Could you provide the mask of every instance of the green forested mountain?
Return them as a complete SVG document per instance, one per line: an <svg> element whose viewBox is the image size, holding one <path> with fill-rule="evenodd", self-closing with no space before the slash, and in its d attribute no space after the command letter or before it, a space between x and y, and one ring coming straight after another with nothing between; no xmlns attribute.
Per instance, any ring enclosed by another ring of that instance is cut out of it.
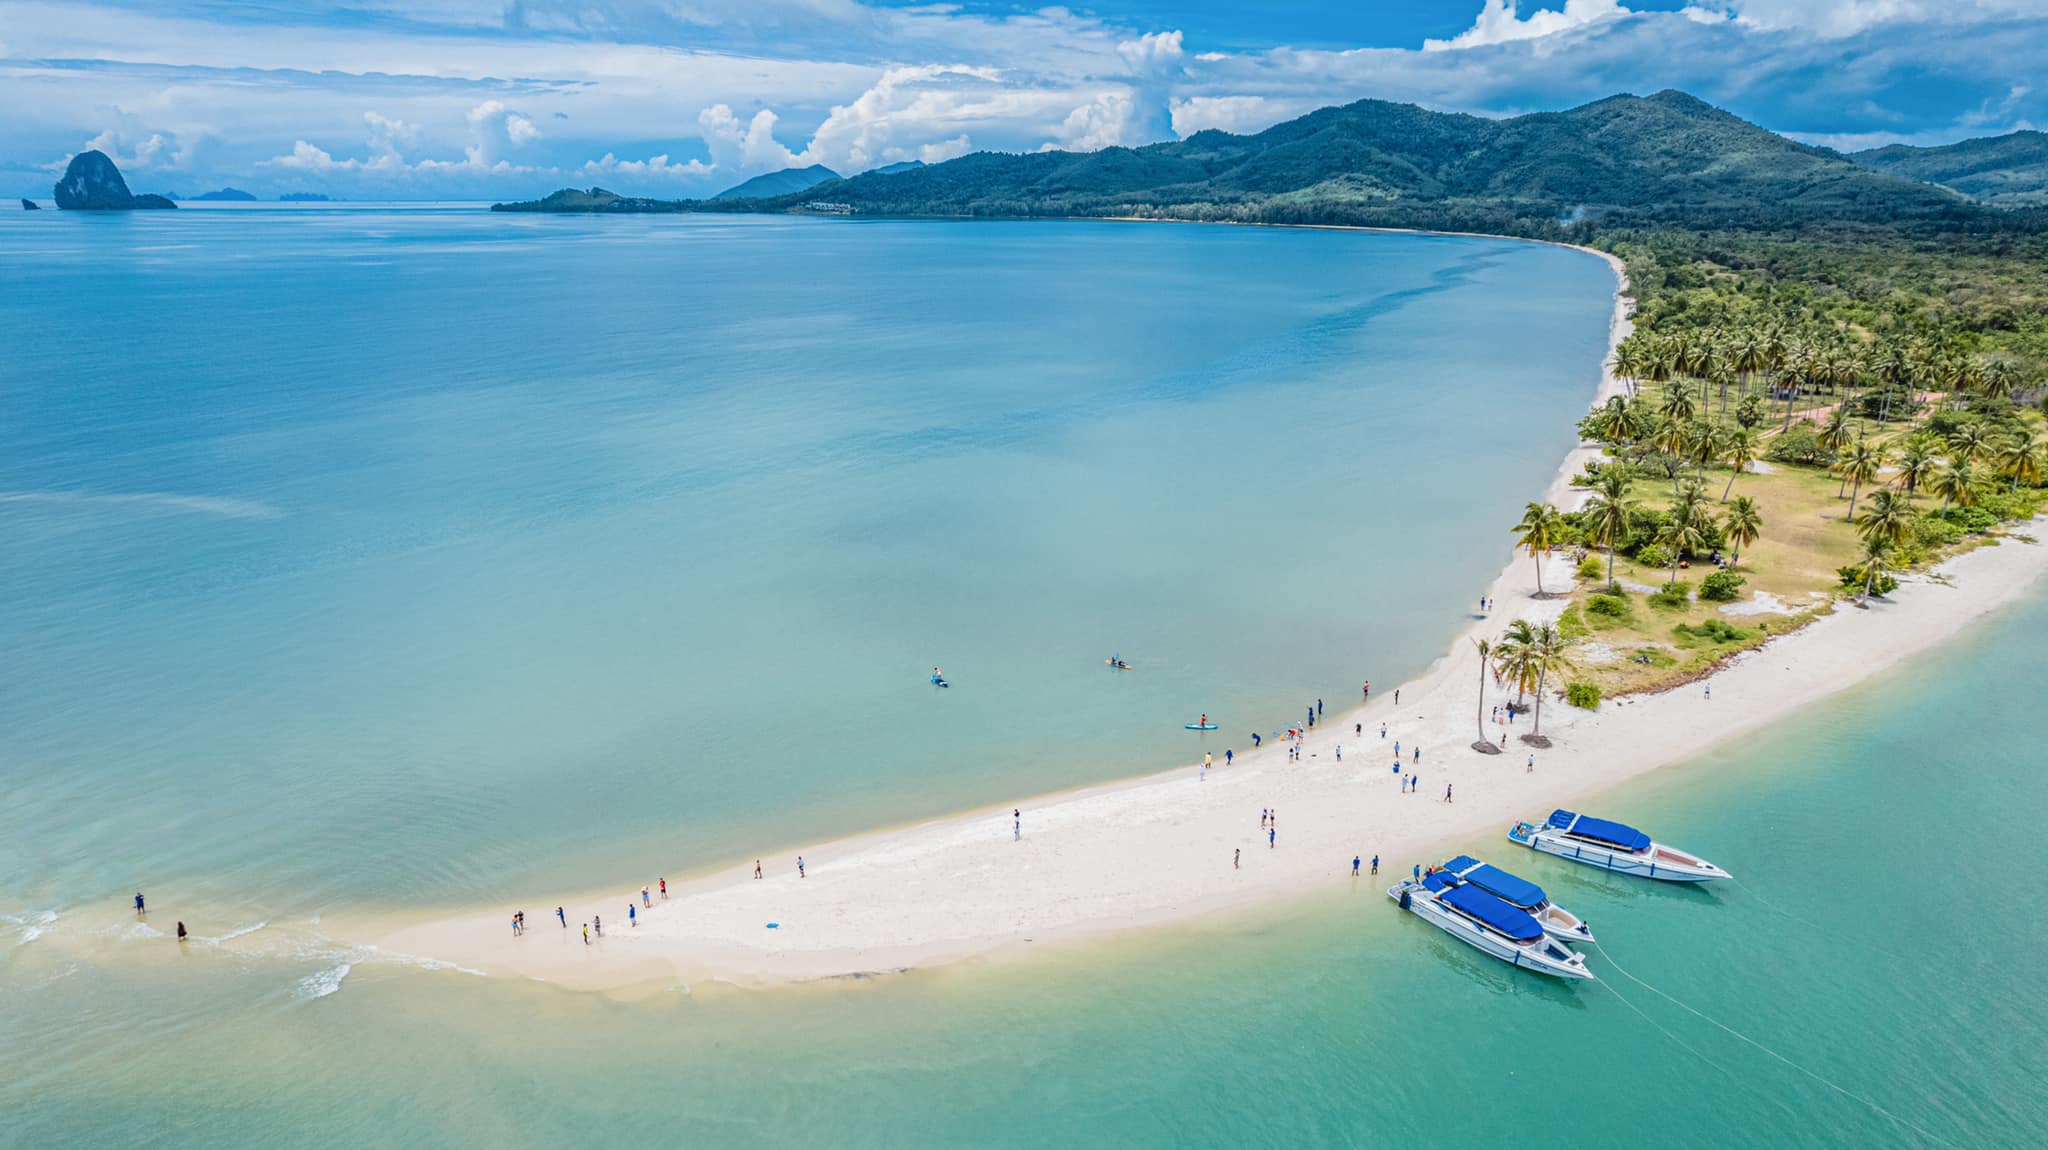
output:
<svg viewBox="0 0 2048 1150"><path fill-rule="evenodd" d="M786 169L756 176L716 194L713 199L765 198L795 194L820 184L840 178L838 173L823 165L814 164L806 167Z"/></svg>
<svg viewBox="0 0 2048 1150"><path fill-rule="evenodd" d="M1176 142L1087 153L977 154L907 172L866 175L812 189L807 195L847 203L860 213L988 216L1127 215L1279 222L1363 223L1542 235L1581 217L1609 223L1771 228L1817 222L1881 223L1954 221L1983 210L1948 190L1870 170L1827 150L1798 144L1674 90L1647 97L1617 96L1566 111L1495 120L1373 100L1326 108L1247 137L1209 130Z"/></svg>
<svg viewBox="0 0 2048 1150"><path fill-rule="evenodd" d="M2026 130L1993 137L1972 139L1940 147L1891 146L1852 153L1850 159L1869 168L1945 186L1993 204L2010 207L2048 205L2048 133Z"/></svg>

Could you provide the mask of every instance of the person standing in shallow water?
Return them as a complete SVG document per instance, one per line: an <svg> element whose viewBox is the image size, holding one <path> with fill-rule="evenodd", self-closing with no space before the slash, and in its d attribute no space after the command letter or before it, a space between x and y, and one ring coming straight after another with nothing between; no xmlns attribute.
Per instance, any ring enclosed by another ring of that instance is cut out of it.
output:
<svg viewBox="0 0 2048 1150"><path fill-rule="evenodd" d="M176 925L176 934L177 940L181 943L187 942L187 928L183 922L179 921Z"/></svg>
<svg viewBox="0 0 2048 1150"><path fill-rule="evenodd" d="M138 891L134 897L134 905L138 918L145 916L145 900L143 894Z"/></svg>

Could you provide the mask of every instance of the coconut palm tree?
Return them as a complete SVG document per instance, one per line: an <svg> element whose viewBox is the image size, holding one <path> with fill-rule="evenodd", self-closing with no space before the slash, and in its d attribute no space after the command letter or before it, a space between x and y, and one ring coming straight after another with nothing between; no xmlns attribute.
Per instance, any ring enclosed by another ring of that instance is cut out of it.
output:
<svg viewBox="0 0 2048 1150"><path fill-rule="evenodd" d="M1671 569L1666 587L1675 584L1678 565L1681 557L1705 547L1706 538L1702 521L1703 515L1697 504L1682 503L1673 509L1671 516L1659 531L1657 541L1671 551Z"/></svg>
<svg viewBox="0 0 2048 1150"><path fill-rule="evenodd" d="M1687 426L1684 452L1686 459L1696 465L1696 478L1703 483L1704 469L1707 463L1720 457L1722 440L1720 429L1714 424L1705 420L1696 420Z"/></svg>
<svg viewBox="0 0 2048 1150"><path fill-rule="evenodd" d="M1515 620L1503 633L1492 649L1495 671L1504 684L1512 684L1516 690L1516 704L1520 703L1525 693L1535 682L1535 672L1529 655L1535 646L1536 630L1527 620Z"/></svg>
<svg viewBox="0 0 2048 1150"><path fill-rule="evenodd" d="M1739 426L1724 432L1721 442L1722 457L1731 468L1731 474L1721 499L1725 504L1736 478L1747 470L1759 455L1759 444L1753 431L1748 428Z"/></svg>
<svg viewBox="0 0 2048 1150"><path fill-rule="evenodd" d="M1865 540L1880 539L1895 547L1902 541L1910 525L1913 512L1910 499L1887 490L1881 490L1874 493L1863 514L1854 519L1859 533Z"/></svg>
<svg viewBox="0 0 2048 1150"><path fill-rule="evenodd" d="M1473 642L1479 655L1479 692L1476 718L1478 737L1474 747L1485 747L1490 752L1494 750L1493 744L1489 741L1485 727L1485 686L1493 645L1485 638L1474 638Z"/></svg>
<svg viewBox="0 0 2048 1150"><path fill-rule="evenodd" d="M1930 482L1939 466L1936 456L1937 441L1927 435L1915 435L1905 440L1898 458L1898 470L1893 483L1907 495L1917 494L1919 489Z"/></svg>
<svg viewBox="0 0 2048 1150"><path fill-rule="evenodd" d="M1666 388L1659 404L1659 414L1676 424L1683 425L1694 419L1698 413L1698 406L1688 390L1676 385Z"/></svg>
<svg viewBox="0 0 2048 1150"><path fill-rule="evenodd" d="M1872 373L1885 387L1879 418L1880 424L1888 420L1891 395L1894 390L1909 387L1914 373L1914 362L1904 343L1894 340L1886 340L1871 357L1870 368Z"/></svg>
<svg viewBox="0 0 2048 1150"><path fill-rule="evenodd" d="M1763 524L1759 510L1753 499L1746 496L1735 499L1728 507L1722 518L1722 529L1725 536L1734 546L1730 561L1730 568L1739 563L1740 549L1753 543L1759 538Z"/></svg>
<svg viewBox="0 0 2048 1150"><path fill-rule="evenodd" d="M1937 471L1931 482L1931 490L1944 499L1941 515L1946 516L1951 506L1971 507L1976 503L1979 478L1974 464L1966 458L1959 458L1948 463Z"/></svg>
<svg viewBox="0 0 2048 1150"><path fill-rule="evenodd" d="M1998 474L2011 480L2011 490L2015 491L2022 481L2034 486L2041 482L2043 445L2033 429L2021 427L1997 444L1993 454Z"/></svg>
<svg viewBox="0 0 2048 1150"><path fill-rule="evenodd" d="M2017 388L2018 380L2017 373L2009 361L1998 359L1983 363L1979 369L1979 393L1990 399L2010 399Z"/></svg>
<svg viewBox="0 0 2048 1150"><path fill-rule="evenodd" d="M1843 476L1845 481L1854 484L1850 494L1850 506L1847 517L1853 520L1857 497L1863 484L1875 478L1887 460L1887 455L1881 446L1870 444L1867 440L1859 439L1835 465L1836 470Z"/></svg>
<svg viewBox="0 0 2048 1150"><path fill-rule="evenodd" d="M1753 376L1768 365L1768 352L1765 338L1754 329L1746 329L1730 343L1727 351L1726 364L1737 374L1742 398L1748 397Z"/></svg>
<svg viewBox="0 0 2048 1150"><path fill-rule="evenodd" d="M1548 674L1553 673L1563 674L1576 669L1568 654L1573 641L1566 638L1551 623L1541 623L1534 628L1527 658L1536 676L1535 707L1530 739L1540 739L1541 713Z"/></svg>
<svg viewBox="0 0 2048 1150"><path fill-rule="evenodd" d="M1581 510L1581 523L1589 543L1606 548L1608 553L1607 582L1612 584L1615 554L1619 544L1627 540L1629 528L1629 517L1636 507L1628 494L1626 474L1616 477L1618 482L1608 483L1608 473L1619 469L1611 467L1604 470L1595 493Z"/></svg>
<svg viewBox="0 0 2048 1150"><path fill-rule="evenodd" d="M1604 443L1620 445L1632 440L1636 422L1630 401L1627 397L1618 395L1609 398L1606 403L1594 410L1588 422L1588 428L1598 440Z"/></svg>
<svg viewBox="0 0 2048 1150"><path fill-rule="evenodd" d="M1547 503L1531 502L1526 505L1524 516L1510 531L1517 537L1519 547L1527 549L1535 566L1539 598L1545 596L1541 580L1542 559L1550 554L1564 526L1561 515L1555 507Z"/></svg>
<svg viewBox="0 0 2048 1150"><path fill-rule="evenodd" d="M1838 405L1818 433L1817 438L1822 446L1835 453L1840 453L1856 436L1850 422L1847 407Z"/></svg>
<svg viewBox="0 0 2048 1150"><path fill-rule="evenodd" d="M1613 374L1625 382L1630 397L1639 393L1639 381L1643 376L1649 357L1648 349L1640 338L1633 336L1617 345L1612 363Z"/></svg>
<svg viewBox="0 0 2048 1150"><path fill-rule="evenodd" d="M1893 552L1892 544L1882 539L1871 539L1866 544L1862 567L1866 578L1858 603L1866 603L1878 578L1890 574L1892 567L1891 560Z"/></svg>
<svg viewBox="0 0 2048 1150"><path fill-rule="evenodd" d="M1959 462L1972 462L1988 453L1992 445L1992 436L1983 422L1977 421L1963 424L1948 436L1946 442L1952 457Z"/></svg>

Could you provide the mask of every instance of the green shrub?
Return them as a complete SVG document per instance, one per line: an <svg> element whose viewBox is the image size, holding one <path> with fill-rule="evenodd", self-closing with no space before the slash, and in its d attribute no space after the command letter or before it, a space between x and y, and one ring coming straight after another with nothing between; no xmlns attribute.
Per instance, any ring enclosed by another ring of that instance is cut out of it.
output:
<svg viewBox="0 0 2048 1150"><path fill-rule="evenodd" d="M1927 515L1913 521L1910 526L1911 543L1918 550L1931 551L1952 543L1967 533L1961 524Z"/></svg>
<svg viewBox="0 0 2048 1150"><path fill-rule="evenodd" d="M1638 563L1646 567L1662 570L1670 567L1673 562L1673 557L1669 549L1661 544L1649 544L1639 549L1635 557Z"/></svg>
<svg viewBox="0 0 2048 1150"><path fill-rule="evenodd" d="M1631 610L1627 599L1621 595L1596 593L1588 597L1585 605L1587 614L1613 619L1624 619L1630 616Z"/></svg>
<svg viewBox="0 0 2048 1150"><path fill-rule="evenodd" d="M1938 511L1930 514L1930 519L1956 526L1962 534L1981 534L1987 531L1999 521L1997 515L1980 507L1952 507L1944 512Z"/></svg>
<svg viewBox="0 0 2048 1150"><path fill-rule="evenodd" d="M2037 497L2027 489L2023 488L2017 492L2005 491L1995 491L1981 496L1977 509L1993 514L2001 521L2025 520L2032 517L2035 513L2038 501Z"/></svg>
<svg viewBox="0 0 2048 1150"><path fill-rule="evenodd" d="M1741 588L1746 581L1745 577L1730 571L1716 571L1704 577L1700 586L1699 596L1701 600L1713 602L1732 602L1739 597Z"/></svg>
<svg viewBox="0 0 2048 1150"><path fill-rule="evenodd" d="M1764 456L1769 460L1781 463L1810 466L1826 466L1834 463L1834 453L1823 445L1814 431L1803 423L1780 433L1772 438Z"/></svg>
<svg viewBox="0 0 2048 1150"><path fill-rule="evenodd" d="M1680 579L1649 596L1649 600L1653 605L1664 608L1684 608L1690 604L1691 583Z"/></svg>
<svg viewBox="0 0 2048 1150"><path fill-rule="evenodd" d="M1840 584L1844 589L1861 594L1864 588L1864 569L1862 565L1851 564L1838 569ZM1870 594L1885 596L1898 589L1899 583L1895 577L1885 574L1878 577L1870 586Z"/></svg>
<svg viewBox="0 0 2048 1150"><path fill-rule="evenodd" d="M1701 640L1718 644L1743 641L1755 636L1757 632L1738 627L1718 618L1710 618L1694 625L1679 624L1673 629L1679 637Z"/></svg>
<svg viewBox="0 0 2048 1150"><path fill-rule="evenodd" d="M1579 563L1577 570L1577 579L1589 581L1601 578L1605 572L1605 565L1601 556L1589 555Z"/></svg>
<svg viewBox="0 0 2048 1150"><path fill-rule="evenodd" d="M1566 694L1567 702L1572 706L1590 710L1598 709L1603 694L1598 685L1588 682L1574 682L1568 686Z"/></svg>

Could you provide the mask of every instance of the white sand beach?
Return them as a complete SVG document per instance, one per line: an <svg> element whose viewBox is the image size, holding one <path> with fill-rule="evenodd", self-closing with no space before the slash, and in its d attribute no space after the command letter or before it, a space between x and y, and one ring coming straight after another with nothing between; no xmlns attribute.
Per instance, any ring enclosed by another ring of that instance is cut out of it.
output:
<svg viewBox="0 0 2048 1150"><path fill-rule="evenodd" d="M513 905L426 921L363 924L357 942L496 974L598 989L715 978L751 985L897 970L1171 921L1296 896L1348 879L1352 857L1380 855L1385 878L1436 858L1445 843L1537 816L1762 727L1934 645L2025 595L2048 568L2048 548L2010 539L1960 556L1864 610L1848 604L1808 627L1733 660L1713 676L1711 696L1698 685L1582 711L1552 700L1541 717L1554 746L1533 751L1511 736L1505 754L1483 755L1470 747L1482 730L1496 742L1504 728L1481 721L1475 638L1495 636L1516 618L1556 618L1565 602L1536 599L1535 565L1524 556L1510 561L1490 591L1498 606L1459 634L1444 657L1411 683L1375 683L1370 704L1331 711L1305 740L1298 763L1281 744L1251 752L1240 730L1189 736L1190 762L1165 772L1052 795L1018 795L977 811L826 843L789 845L763 857L765 878L753 878L753 860L678 882L629 928L625 912L653 871L604 893L535 894L523 902L533 921L529 935L515 939L506 927ZM1597 449L1581 448L1563 462L1547 498L1568 509L1581 498L1567 483ZM1553 590L1571 585L1571 563L1561 554L1548 561L1543 583ZM586 947L578 928L597 914L606 921L605 938ZM1618 293L1613 339L1626 335L1629 320ZM1503 524L1527 495L1502 493ZM1278 812L1272 845L1260 823L1264 809ZM1400 779L1418 772L1419 790L1403 794ZM551 921L556 904L566 907L569 930ZM1205 779L1198 766L1204 750L1217 758ZM1487 708L1503 700L1488 679ZM1234 765L1222 766L1225 745L1237 750ZM1404 775L1390 769L1399 742ZM1605 378L1599 400L1622 385ZM1527 732L1526 716L1507 731Z"/></svg>

